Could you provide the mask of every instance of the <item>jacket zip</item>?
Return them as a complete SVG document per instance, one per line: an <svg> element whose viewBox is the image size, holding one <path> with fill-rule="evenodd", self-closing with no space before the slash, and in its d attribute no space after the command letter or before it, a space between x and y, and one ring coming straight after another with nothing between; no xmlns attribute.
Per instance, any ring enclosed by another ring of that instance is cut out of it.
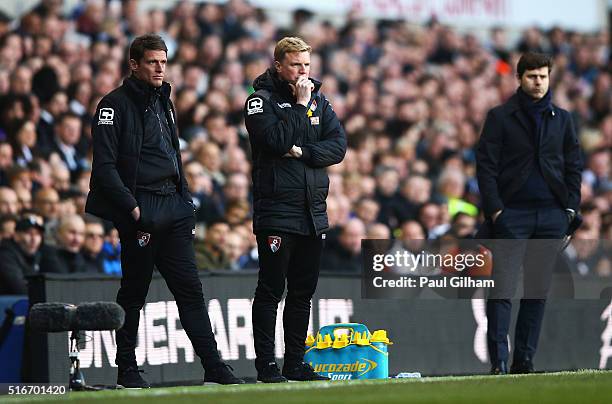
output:
<svg viewBox="0 0 612 404"><path fill-rule="evenodd" d="M157 118L160 128L160 135L163 139L164 136L163 133L163 129L160 117L155 107L155 109L150 109L154 112ZM178 168L176 158L171 158L171 160L175 169L175 172L177 176L180 174ZM171 145L170 145L171 147L173 146ZM168 150L165 151L168 152Z"/></svg>

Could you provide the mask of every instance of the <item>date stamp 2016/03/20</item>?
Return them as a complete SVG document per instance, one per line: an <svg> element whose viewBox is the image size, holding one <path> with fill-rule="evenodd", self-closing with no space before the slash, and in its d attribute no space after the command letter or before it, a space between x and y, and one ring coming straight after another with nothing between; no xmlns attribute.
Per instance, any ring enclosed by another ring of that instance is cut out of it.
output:
<svg viewBox="0 0 612 404"><path fill-rule="evenodd" d="M0 383L0 395L62 395L67 394L69 390L67 385L54 383Z"/></svg>

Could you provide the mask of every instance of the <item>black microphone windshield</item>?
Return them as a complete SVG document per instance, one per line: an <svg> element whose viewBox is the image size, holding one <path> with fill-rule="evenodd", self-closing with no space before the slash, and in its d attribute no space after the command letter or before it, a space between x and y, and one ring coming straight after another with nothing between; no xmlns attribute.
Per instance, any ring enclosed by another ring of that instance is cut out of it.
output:
<svg viewBox="0 0 612 404"><path fill-rule="evenodd" d="M117 303L111 302L95 302L91 303L85 303L79 304L76 310L74 329L81 330L116 330L122 327L125 317L125 312Z"/></svg>
<svg viewBox="0 0 612 404"><path fill-rule="evenodd" d="M29 314L29 322L30 326L34 331L43 332L54 332L71 331L75 320L77 308L75 305L64 303L38 303L33 305Z"/></svg>

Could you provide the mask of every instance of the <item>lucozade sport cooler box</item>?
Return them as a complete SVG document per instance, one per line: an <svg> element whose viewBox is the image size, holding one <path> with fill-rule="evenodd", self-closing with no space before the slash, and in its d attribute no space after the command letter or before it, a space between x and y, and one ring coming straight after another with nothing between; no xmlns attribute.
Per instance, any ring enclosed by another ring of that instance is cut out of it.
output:
<svg viewBox="0 0 612 404"><path fill-rule="evenodd" d="M388 378L388 354L387 347L392 344L387 337L386 330L376 330L372 335L364 324L354 323L341 323L322 327L315 337L309 335L306 341L306 350L304 361L310 364L318 374L329 377L333 380L376 379Z"/></svg>

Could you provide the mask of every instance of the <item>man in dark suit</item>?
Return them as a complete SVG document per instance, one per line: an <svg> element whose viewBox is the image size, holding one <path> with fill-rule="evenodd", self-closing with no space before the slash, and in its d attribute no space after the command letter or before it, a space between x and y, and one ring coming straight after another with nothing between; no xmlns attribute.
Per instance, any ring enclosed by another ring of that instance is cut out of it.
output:
<svg viewBox="0 0 612 404"><path fill-rule="evenodd" d="M536 349L554 262L554 250L574 217L580 201L581 163L579 146L570 113L552 104L549 83L552 60L546 55L526 52L517 63L517 76L520 86L515 94L506 103L489 110L477 149L477 174L483 208L491 238L513 240L496 242L493 247L494 263L493 278L495 285L487 300L488 331L487 335L489 352L493 374L507 373L508 351L508 334L511 310L511 299L515 293L520 265L524 266L524 293L517 320L512 369L512 373L528 373L533 371L533 359ZM545 239L527 244L527 239Z"/></svg>
<svg viewBox="0 0 612 404"><path fill-rule="evenodd" d="M55 136L52 148L50 153L56 153L66 165L70 172L71 178L74 180L83 169L87 167L87 162L84 156L78 148L79 143L81 140L81 129L82 123L80 118L75 114L71 112L67 112L58 117L55 127Z"/></svg>

